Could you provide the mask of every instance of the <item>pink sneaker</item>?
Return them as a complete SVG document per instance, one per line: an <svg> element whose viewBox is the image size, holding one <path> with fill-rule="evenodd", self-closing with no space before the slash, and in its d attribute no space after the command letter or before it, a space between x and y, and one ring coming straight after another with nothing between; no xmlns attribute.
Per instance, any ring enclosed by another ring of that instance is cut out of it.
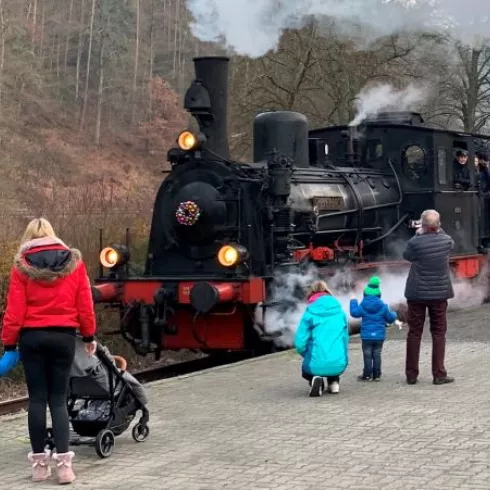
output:
<svg viewBox="0 0 490 490"><path fill-rule="evenodd" d="M73 482L76 478L72 468L72 460L74 456L74 452L70 452L61 454L53 454L53 458L57 463L57 476L59 484L69 484Z"/></svg>
<svg viewBox="0 0 490 490"><path fill-rule="evenodd" d="M50 454L48 450L44 453L34 453L30 452L28 455L28 459L32 464L32 480L35 482L41 482L47 480L51 475L51 469L49 465L49 458Z"/></svg>

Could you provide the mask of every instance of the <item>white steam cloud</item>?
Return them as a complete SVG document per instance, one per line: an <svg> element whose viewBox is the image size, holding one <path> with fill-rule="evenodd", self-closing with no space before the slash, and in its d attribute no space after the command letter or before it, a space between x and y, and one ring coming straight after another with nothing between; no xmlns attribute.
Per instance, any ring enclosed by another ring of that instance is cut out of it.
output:
<svg viewBox="0 0 490 490"><path fill-rule="evenodd" d="M358 96L356 102L357 114L354 120L350 124L350 126L357 126L368 117L374 117L383 111L390 110L400 111L413 110L416 104L421 104L426 98L429 90L411 85L407 86L404 90L397 90L389 84L384 84L368 88L363 89Z"/></svg>
<svg viewBox="0 0 490 490"><path fill-rule="evenodd" d="M279 305L266 308L265 319L261 305L257 307L255 314L255 323L257 327L264 330L266 334L274 338L274 343L280 347L293 347L296 329L307 306L303 290L314 281L320 279L316 270L312 268L304 274L296 274L290 273L277 276L275 280L275 290L269 301ZM345 271L340 271L326 281L334 294L341 304L350 321L351 326L358 325L360 321L349 316L349 307L350 299L354 297L361 301L363 297L363 290L368 280L356 281L353 275ZM478 307L484 302L486 294L486 271L481 274L482 280L471 283L467 281L453 279L455 297L449 301L449 311L454 310ZM403 274L395 274L385 271L381 271L377 274L381 280L380 288L382 293L382 299L397 311L404 311L406 302L404 292L408 271Z"/></svg>
<svg viewBox="0 0 490 490"><path fill-rule="evenodd" d="M231 48L238 54L254 58L262 56L272 49L276 49L283 31L290 28L299 28L311 17L327 17L342 25L341 32L358 35L360 25L364 25L374 31L378 37L409 29L447 32L465 42L479 42L481 37L488 37L489 28L490 4L489 0L238 0L187 0L187 5L194 18L191 28L194 35L204 42L220 42Z"/></svg>

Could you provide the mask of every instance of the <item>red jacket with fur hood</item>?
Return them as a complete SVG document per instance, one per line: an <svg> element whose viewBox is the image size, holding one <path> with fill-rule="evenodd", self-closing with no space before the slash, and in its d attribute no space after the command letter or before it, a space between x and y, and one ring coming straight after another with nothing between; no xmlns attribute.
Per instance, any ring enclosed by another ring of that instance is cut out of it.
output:
<svg viewBox="0 0 490 490"><path fill-rule="evenodd" d="M1 337L5 350L15 349L21 329L28 328L57 327L78 328L85 342L92 341L96 328L95 316L91 288L86 268L82 260L81 253L75 249L69 249L61 240L54 238L34 239L23 244L15 258L11 274Z"/></svg>

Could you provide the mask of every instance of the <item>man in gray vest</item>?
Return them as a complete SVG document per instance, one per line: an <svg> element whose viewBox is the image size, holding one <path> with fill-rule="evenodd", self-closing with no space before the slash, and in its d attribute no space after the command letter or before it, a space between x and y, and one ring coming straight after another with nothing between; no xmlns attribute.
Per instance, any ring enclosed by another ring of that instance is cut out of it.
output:
<svg viewBox="0 0 490 490"><path fill-rule="evenodd" d="M454 245L454 241L441 229L439 212L433 210L425 210L421 216L421 226L416 235L409 240L403 258L411 263L410 271L407 279L405 291L408 307L408 314L407 319L409 327L406 350L406 376L408 384L416 384L419 373L419 356L426 313L428 309L433 344L432 353L432 364L433 384L438 385L450 383L455 380L448 376L444 365L447 324L447 314L448 300L454 296L450 275L449 262L449 255Z"/></svg>

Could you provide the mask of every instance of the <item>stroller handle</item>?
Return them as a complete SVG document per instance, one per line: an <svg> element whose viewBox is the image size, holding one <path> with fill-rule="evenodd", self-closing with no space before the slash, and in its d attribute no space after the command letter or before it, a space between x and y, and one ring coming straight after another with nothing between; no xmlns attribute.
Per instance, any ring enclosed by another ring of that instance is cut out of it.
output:
<svg viewBox="0 0 490 490"><path fill-rule="evenodd" d="M113 358L117 365L118 363L119 365L119 369L122 371L126 371L127 367L127 361L123 357L116 355L114 355Z"/></svg>

